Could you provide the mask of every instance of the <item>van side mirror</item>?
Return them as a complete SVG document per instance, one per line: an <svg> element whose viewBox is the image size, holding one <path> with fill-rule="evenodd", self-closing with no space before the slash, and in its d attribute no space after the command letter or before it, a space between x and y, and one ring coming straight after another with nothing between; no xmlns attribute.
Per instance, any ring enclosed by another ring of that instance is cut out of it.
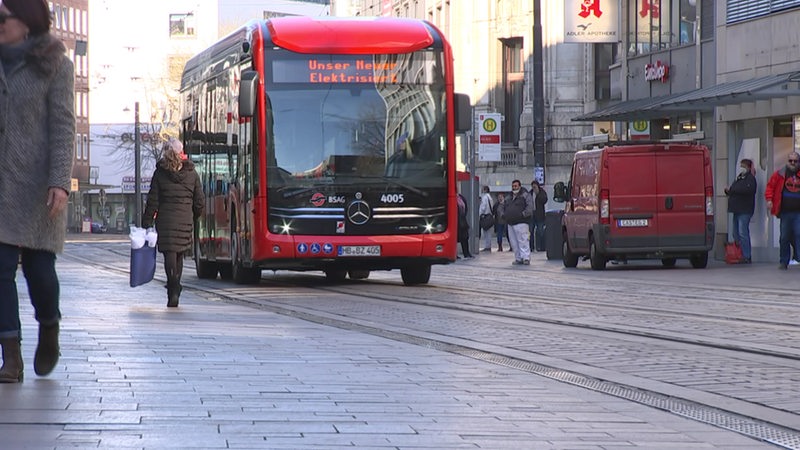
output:
<svg viewBox="0 0 800 450"><path fill-rule="evenodd" d="M562 182L557 182L554 186L554 201L560 202L564 202L570 197L569 190L566 185Z"/></svg>
<svg viewBox="0 0 800 450"><path fill-rule="evenodd" d="M462 94L454 93L455 133L465 133L471 130L473 117L472 116L472 108L469 96Z"/></svg>
<svg viewBox="0 0 800 450"><path fill-rule="evenodd" d="M238 113L239 117L251 117L255 114L257 93L258 77L258 72L251 70L246 70L241 73L241 77L239 89L238 106Z"/></svg>

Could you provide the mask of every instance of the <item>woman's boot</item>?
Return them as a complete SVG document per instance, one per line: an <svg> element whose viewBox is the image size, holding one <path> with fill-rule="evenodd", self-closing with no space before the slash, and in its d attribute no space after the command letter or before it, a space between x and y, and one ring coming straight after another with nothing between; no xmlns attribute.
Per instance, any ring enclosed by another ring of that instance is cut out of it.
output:
<svg viewBox="0 0 800 450"><path fill-rule="evenodd" d="M59 322L49 325L39 325L39 338L34 360L34 369L36 374L40 376L48 375L55 367L59 358Z"/></svg>
<svg viewBox="0 0 800 450"><path fill-rule="evenodd" d="M23 363L21 351L20 340L17 336L12 338L0 338L0 345L2 345L3 366L0 369L0 383L18 383L23 381Z"/></svg>
<svg viewBox="0 0 800 450"><path fill-rule="evenodd" d="M179 298L182 288L179 282L169 281L167 286L168 292L168 298L167 307L177 307L179 303Z"/></svg>

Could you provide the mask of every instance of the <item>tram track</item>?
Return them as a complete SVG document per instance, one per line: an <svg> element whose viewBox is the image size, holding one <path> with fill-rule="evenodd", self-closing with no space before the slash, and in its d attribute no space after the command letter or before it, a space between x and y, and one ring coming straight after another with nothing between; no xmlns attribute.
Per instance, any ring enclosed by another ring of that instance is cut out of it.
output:
<svg viewBox="0 0 800 450"><path fill-rule="evenodd" d="M682 383L659 378L657 365L637 373L626 372L624 360L616 364L598 364L598 352L614 352L623 347L632 353L624 356L628 361L646 357L647 349L674 353L678 345L686 355L682 364L689 366L703 359L713 360L712 373L729 366L731 379L755 367L763 367L763 377L770 371L800 373L800 353L796 345L783 347L758 343L758 335L751 342L687 335L683 332L654 329L639 317L625 316L630 323L609 325L596 320L632 311L664 322L667 318L706 322L696 328L708 328L710 322L740 328L744 326L758 328L765 334L780 332L796 336L799 328L789 320L772 321L733 314L728 317L721 314L693 311L689 308L665 310L640 304L624 305L631 296L610 303L611 296L636 288L637 283L598 290L595 300L563 298L563 294L544 285L534 293L526 294L506 289L489 294L483 289L458 285L459 277L436 277L437 285L408 288L378 273L371 279L336 285L325 283L323 277L307 274L294 274L287 276L265 276L259 286L239 286L218 281L187 278L185 286L207 299L242 304L327 325L376 335L504 365L642 403L736 431L785 448L800 448L800 421L797 410L716 389L712 386L701 387L691 378ZM85 262L127 275L127 265L99 263L92 257ZM766 296L754 302L759 308L782 308L781 302ZM704 295L698 286L677 300L689 302ZM548 334L571 336L542 346ZM502 340L488 330L501 327L505 335ZM594 343L581 350L580 339ZM460 324L448 327L436 326L452 321ZM747 361L742 368L736 367L737 362ZM549 311L534 308L545 304ZM764 397L774 397L778 392L770 392Z"/></svg>

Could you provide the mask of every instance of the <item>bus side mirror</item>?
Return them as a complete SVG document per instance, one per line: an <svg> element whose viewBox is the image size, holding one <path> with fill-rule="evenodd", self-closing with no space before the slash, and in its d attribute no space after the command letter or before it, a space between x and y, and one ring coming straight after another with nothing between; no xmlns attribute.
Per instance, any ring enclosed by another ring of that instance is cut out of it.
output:
<svg viewBox="0 0 800 450"><path fill-rule="evenodd" d="M251 117L255 114L256 106L256 96L258 81L258 73L253 70L246 70L241 73L241 79L239 88L238 107L238 117Z"/></svg>
<svg viewBox="0 0 800 450"><path fill-rule="evenodd" d="M469 97L465 94L459 94L454 94L455 120L455 133L465 133L471 130L472 126L472 106Z"/></svg>
<svg viewBox="0 0 800 450"><path fill-rule="evenodd" d="M557 182L554 186L554 201L560 202L564 202L568 199L569 195L569 190L566 185L562 182Z"/></svg>

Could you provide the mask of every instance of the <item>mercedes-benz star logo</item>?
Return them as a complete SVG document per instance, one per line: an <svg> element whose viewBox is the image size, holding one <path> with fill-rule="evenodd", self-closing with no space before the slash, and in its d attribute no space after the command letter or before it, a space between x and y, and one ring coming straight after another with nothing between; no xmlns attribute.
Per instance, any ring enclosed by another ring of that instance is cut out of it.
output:
<svg viewBox="0 0 800 450"><path fill-rule="evenodd" d="M362 225L366 223L370 218L371 214L371 208L365 201L361 200L355 200L348 205L347 210L347 216L351 223L358 225Z"/></svg>

